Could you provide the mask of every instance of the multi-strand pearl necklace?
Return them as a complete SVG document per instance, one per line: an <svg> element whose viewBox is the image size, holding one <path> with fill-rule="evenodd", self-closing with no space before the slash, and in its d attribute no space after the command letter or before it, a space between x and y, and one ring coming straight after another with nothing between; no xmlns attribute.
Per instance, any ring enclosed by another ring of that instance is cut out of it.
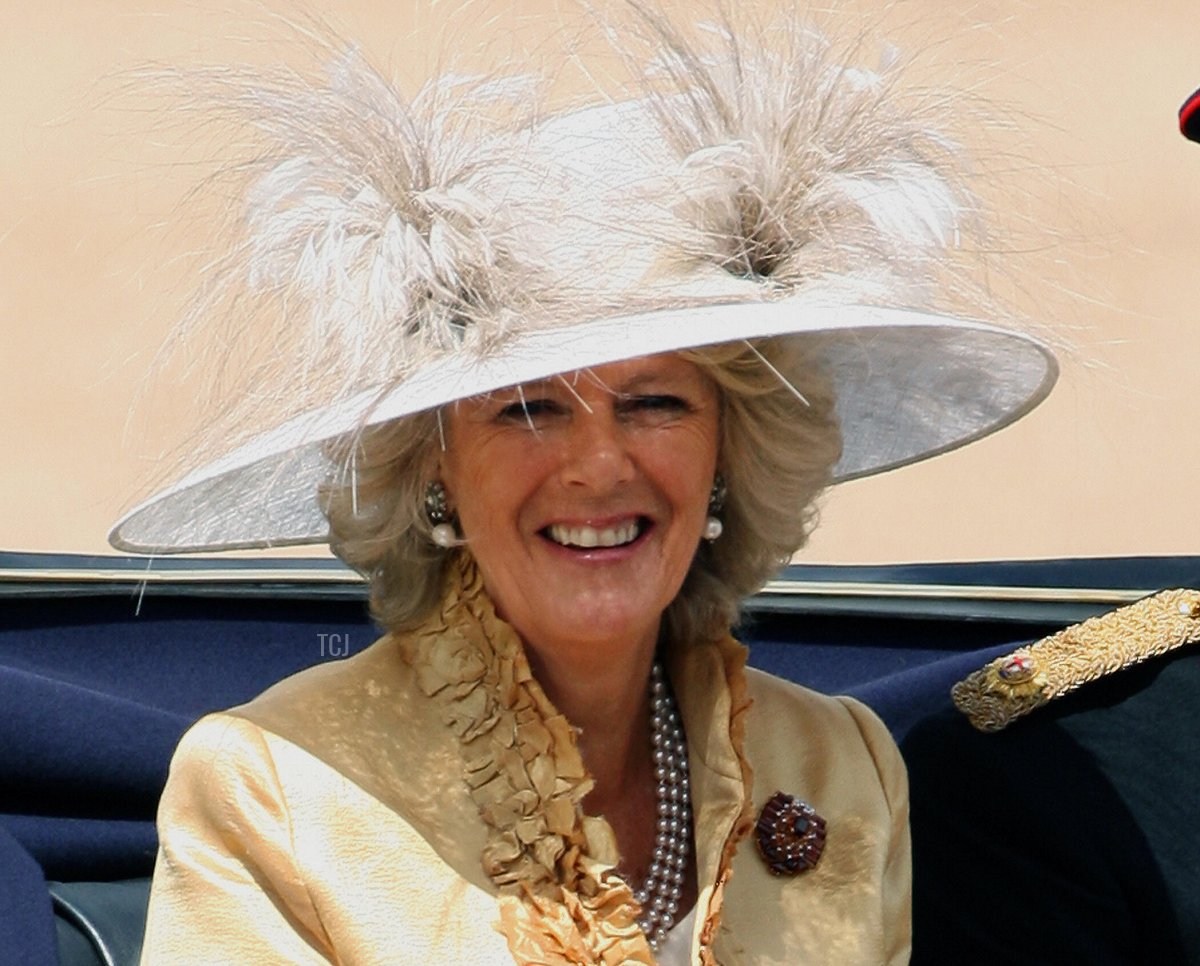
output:
<svg viewBox="0 0 1200 966"><path fill-rule="evenodd" d="M691 806L686 744L682 723L660 662L655 661L652 670L650 688L652 753L655 770L657 823L652 863L643 885L633 895L643 909L638 923L653 950L657 950L676 921L688 866L691 837Z"/></svg>

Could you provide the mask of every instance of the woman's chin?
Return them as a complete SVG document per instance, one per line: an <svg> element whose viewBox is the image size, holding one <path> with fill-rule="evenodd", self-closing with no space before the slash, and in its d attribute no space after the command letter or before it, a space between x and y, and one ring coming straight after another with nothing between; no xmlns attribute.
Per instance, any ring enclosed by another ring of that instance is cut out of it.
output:
<svg viewBox="0 0 1200 966"><path fill-rule="evenodd" d="M658 601L641 603L627 594L618 599L597 599L593 594L582 598L567 595L559 597L541 611L534 625L527 630L517 625L518 631L529 645L536 647L549 647L560 653L571 651L594 654L599 650L612 651L615 658L621 648L642 645L656 640L664 606Z"/></svg>

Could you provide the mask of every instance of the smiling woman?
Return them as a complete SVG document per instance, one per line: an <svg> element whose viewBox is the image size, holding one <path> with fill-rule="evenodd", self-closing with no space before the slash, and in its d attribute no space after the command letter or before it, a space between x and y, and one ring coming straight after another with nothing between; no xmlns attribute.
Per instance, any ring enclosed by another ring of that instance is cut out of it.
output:
<svg viewBox="0 0 1200 966"><path fill-rule="evenodd" d="M500 615L517 629L537 666L549 671L565 648L575 671L588 670L582 660L591 651L596 672L605 666L646 668L657 642L661 616L677 594L696 553L715 483L719 418L717 391L699 367L677 356L665 355L618 363L453 406L441 468L449 501Z"/></svg>
<svg viewBox="0 0 1200 966"><path fill-rule="evenodd" d="M825 38L799 23L785 23L778 50L717 30L697 47L655 15L641 12L647 85L639 99L597 105L538 122L497 109L522 88L494 79L468 93L452 78L410 104L354 57L339 60L328 81L218 73L233 105L262 105L263 154L250 163L242 232L200 306L262 304L273 366L255 372L249 411L284 398L284 417L133 511L113 532L119 545L161 551L323 540L370 581L373 612L386 634L362 653L285 679L246 705L202 719L181 741L160 809L161 846L148 918L144 962L692 963L907 963L910 880L905 777L897 750L876 716L852 699L825 697L745 668L745 651L730 635L740 605L807 539L816 497L829 482L902 464L967 442L1015 419L1049 391L1055 362L1034 339L930 310L973 290L942 264L975 216L944 140L895 95L893 80L837 63Z"/></svg>
<svg viewBox="0 0 1200 966"><path fill-rule="evenodd" d="M718 469L704 498L720 504L720 519L706 517L697 534L719 522L721 538L707 541L690 561L683 585L665 609L668 633L686 638L722 632L735 622L742 599L756 591L801 546L815 523L815 499L828 485L842 449L834 396L817 352L801 342L778 339L694 348L659 359L688 364L716 394ZM415 626L438 601L447 557L436 553L438 539L427 511L429 482L442 478L439 466L449 457L450 422L469 412L486 419L485 404L508 410L508 419L540 441L539 427L552 416L535 412L543 403L564 410L552 418L561 423L568 413L584 419L592 415L580 389L584 385L600 391L612 411L635 401L618 397L615 384L596 373L608 367L597 367L493 393L369 429L358 437L354 479L325 485L323 501L333 547L341 557L371 577L373 611L383 625L400 629ZM490 481L493 488L524 487L527 466L519 463ZM655 412L677 404L631 384L625 392ZM633 425L677 422L664 416L622 420ZM652 356L621 367L653 364Z"/></svg>

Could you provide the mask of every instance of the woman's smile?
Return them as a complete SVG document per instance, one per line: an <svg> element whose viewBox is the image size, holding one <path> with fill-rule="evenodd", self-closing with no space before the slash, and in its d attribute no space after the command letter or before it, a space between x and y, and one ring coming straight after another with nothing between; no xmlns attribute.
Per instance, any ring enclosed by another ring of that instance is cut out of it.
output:
<svg viewBox="0 0 1200 966"><path fill-rule="evenodd" d="M574 550L584 550L622 548L632 545L648 529L649 521L645 518L634 517L613 523L591 525L587 524L574 525L563 523L552 524L541 531L548 539L560 546Z"/></svg>
<svg viewBox="0 0 1200 966"><path fill-rule="evenodd" d="M719 420L718 392L702 369L675 354L612 364L462 402L449 412L447 446L441 461L442 478L464 539L479 566L497 610L531 646L618 645L620 640L656 637L661 615L681 587L699 543L716 468Z"/></svg>

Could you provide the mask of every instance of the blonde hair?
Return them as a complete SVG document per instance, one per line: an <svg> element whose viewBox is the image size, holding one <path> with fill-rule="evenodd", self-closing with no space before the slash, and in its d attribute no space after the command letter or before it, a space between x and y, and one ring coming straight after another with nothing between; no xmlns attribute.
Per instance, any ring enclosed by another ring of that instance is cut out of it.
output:
<svg viewBox="0 0 1200 966"><path fill-rule="evenodd" d="M664 615L667 635L678 641L709 639L727 632L737 618L741 600L759 589L806 541L817 520L815 500L828 484L842 449L833 393L819 366L819 345L794 338L778 338L751 343L745 341L680 353L705 371L720 391L721 421L718 467L726 483L727 495L721 517L725 528L720 538L700 545L681 590ZM438 412L425 412L366 430L355 442L355 478L326 484L322 503L330 524L330 546L341 559L368 578L373 617L389 631L404 631L422 622L439 601L452 554L434 545L424 505L425 488L435 478L440 432Z"/></svg>

